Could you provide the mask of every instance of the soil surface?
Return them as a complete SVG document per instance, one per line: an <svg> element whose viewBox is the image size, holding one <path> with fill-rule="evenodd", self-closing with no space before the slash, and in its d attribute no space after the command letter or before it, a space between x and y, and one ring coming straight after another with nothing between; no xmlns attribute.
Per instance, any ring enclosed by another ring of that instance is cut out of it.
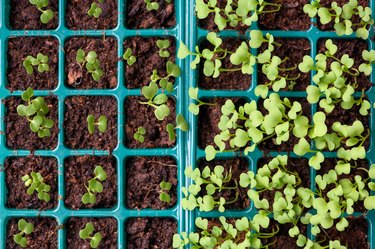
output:
<svg viewBox="0 0 375 249"><path fill-rule="evenodd" d="M117 50L117 42L115 38L111 37L96 38L80 37L76 37L74 38L70 38L65 45L65 56L66 62L65 66L66 80L67 85L72 88L83 89L102 89L115 88L117 85L117 63L118 59ZM83 49L87 55L91 50L96 52L100 63L100 67L103 71L103 75L99 81L95 81L92 77L91 73L89 73L85 66L83 66L76 61L76 57L78 49Z"/></svg>
<svg viewBox="0 0 375 249"><path fill-rule="evenodd" d="M159 5L159 9L157 10L148 11L146 8L146 4L144 0L127 0L126 25L131 29L145 29L149 28L153 29L158 28L170 28L176 26L176 20L175 11L174 0L169 3L165 0L157 0L151 2L157 2Z"/></svg>
<svg viewBox="0 0 375 249"><path fill-rule="evenodd" d="M126 87L132 89L136 88L140 88L144 86L149 85L151 76L153 72L153 70L157 70L159 76L163 77L167 76L166 67L167 61L171 61L175 64L176 50L176 43L174 39L169 37L150 38L135 37L125 40L124 45L124 50L125 52L128 48L132 49L132 53L137 59L135 63L130 67L125 61L126 67L125 73L126 83ZM157 40L164 40L167 39L170 41L170 47L167 49L170 53L170 57L164 58L159 56L159 50L160 50L157 46ZM174 82L174 78L172 76L169 81Z"/></svg>
<svg viewBox="0 0 375 249"><path fill-rule="evenodd" d="M14 38L10 38L8 42L8 50L7 79L8 81L6 86L10 91L21 90L26 90L29 86L35 90L38 89L45 89L52 90L56 88L58 84L58 50L59 44L57 39L53 37L18 37ZM49 59L48 63L50 70L47 72L40 73L37 69L37 67L33 67L35 71L29 75L23 65L23 62L27 56L32 56L36 58L38 53L42 53L43 55L47 55Z"/></svg>
<svg viewBox="0 0 375 249"><path fill-rule="evenodd" d="M301 73L298 68L298 64L302 62L305 55L310 55L311 48L308 40L304 39L293 39L277 38L274 40L282 45L280 46L274 45L275 49L272 53L273 56L278 56L282 60L288 58L285 62L280 65L279 68L287 69L296 67L295 69L290 71L286 71L282 72L280 69L280 75L289 78L298 78L297 80L291 81L287 81L287 87L282 91L305 91L310 84L310 73ZM265 84L269 82L269 81L265 74L262 73L262 66L258 64L258 84ZM259 50L259 53L264 52L268 47L268 45L263 44Z"/></svg>
<svg viewBox="0 0 375 249"><path fill-rule="evenodd" d="M305 4L310 3L310 0L269 0L266 2L276 4L281 4L281 8L279 11L271 13L260 14L258 22L260 29L279 30L309 30L311 23L311 21L309 16L303 12L303 8ZM268 6L270 7L265 8L266 11L276 9L272 6Z"/></svg>
<svg viewBox="0 0 375 249"><path fill-rule="evenodd" d="M177 233L177 223L175 220L168 218L130 218L127 222L126 226L127 238L127 249L172 249L172 239L174 234Z"/></svg>
<svg viewBox="0 0 375 249"><path fill-rule="evenodd" d="M199 86L204 89L231 89L244 90L249 88L251 84L251 75L242 74L241 70L233 72L221 72L218 78L213 78L212 76L208 77L204 75L203 70L204 60L199 64ZM229 51L235 52L237 48L242 44L242 40L236 39L223 39L223 43L220 47ZM240 68L240 66L234 66L230 61L230 55L228 55L223 59L221 60L222 64L222 68L229 69ZM201 43L200 48L200 52L207 48L212 51L214 48L214 46L206 40ZM218 56L223 56L223 54L218 54Z"/></svg>
<svg viewBox="0 0 375 249"><path fill-rule="evenodd" d="M207 165L212 171L217 165L223 166L225 170L224 175L229 173L231 169L232 179L229 183L223 185L229 187L236 186L235 182L237 182L239 187L240 176L242 173L246 173L249 169L249 162L244 158L235 158L233 159L219 160L215 160L208 162L205 160L200 160L198 164L199 168L202 172ZM248 188L239 188L238 199L234 203L226 205L225 206L226 209L238 209L242 210L248 208L250 205L250 201L247 195ZM234 200L236 197L236 190L225 190L216 193L212 196L216 198L224 197L227 202ZM201 191L201 196L206 195L206 190Z"/></svg>
<svg viewBox="0 0 375 249"><path fill-rule="evenodd" d="M146 208L157 209L165 209L174 206L177 200L177 165L175 160L170 157L132 157L127 161L126 170L126 205L132 209L142 209ZM159 184L163 181L172 183L172 188L168 193L172 199L170 203L163 202L159 199L160 191L161 190Z"/></svg>
<svg viewBox="0 0 375 249"><path fill-rule="evenodd" d="M10 208L23 209L51 209L56 207L58 201L57 178L58 172L57 159L50 157L37 157L32 156L28 157L11 157L6 159L4 167L5 172L6 184L8 193L6 206ZM21 178L24 176L33 172L39 172L43 178L43 182L49 185L51 189L48 193L51 199L47 202L38 199L36 190L33 195L27 195L27 188Z"/></svg>
<svg viewBox="0 0 375 249"><path fill-rule="evenodd" d="M168 123L174 124L176 119L175 108L176 104L174 100L171 98L168 99L167 104L170 109L170 115L162 121L158 120L155 116L154 111L155 108L145 104L140 104L139 101L145 101L145 98L136 96L129 96L126 100L125 105L125 109L126 125L125 129L126 135L126 146L130 148L154 148L158 147L160 148L173 147L176 143L176 141L170 141L166 127ZM141 126L146 129L146 133L144 137L145 139L143 144L133 138L134 135Z"/></svg>
<svg viewBox="0 0 375 249"><path fill-rule="evenodd" d="M117 116L118 112L116 99L108 96L73 96L75 97L70 97L65 100L64 131L65 139L65 143L69 148L76 149L93 149L108 150L113 151L116 147L118 142L117 137ZM99 132L98 128L95 125L95 130L94 134L90 134L87 127L87 117L90 115L94 115L96 122L101 115L105 115L107 119L107 131L103 133Z"/></svg>
<svg viewBox="0 0 375 249"><path fill-rule="evenodd" d="M85 29L95 30L104 29L108 30L116 27L118 18L117 0L107 0L100 4L99 1L87 1L71 0L67 0L66 19L66 23L67 27L74 30ZM94 2L103 10L99 18L91 17L88 15L88 11Z"/></svg>
<svg viewBox="0 0 375 249"><path fill-rule="evenodd" d="M64 227L66 230L66 237L67 235L66 245L68 249L85 249L90 248L90 239L82 240L79 236L79 231L85 228L86 224L91 222L94 227L94 231L93 234L100 232L102 236L102 239L98 247L100 249L114 249L118 248L118 232L117 223L116 219L112 218L78 218L74 217L69 219L67 223Z"/></svg>
<svg viewBox="0 0 375 249"><path fill-rule="evenodd" d="M70 157L66 159L64 163L65 173L65 205L69 208L73 209L94 208L111 208L117 203L117 185L116 162L115 158L111 156L104 156L100 157L96 156L80 156L78 157ZM87 191L85 186L89 180L95 177L94 170L97 165L102 166L107 175L107 179L103 182L101 182L103 186L103 192L95 194L97 200L95 204L82 204L82 197Z"/></svg>
<svg viewBox="0 0 375 249"><path fill-rule="evenodd" d="M58 249L58 239L57 235L58 229L56 219L44 217L42 218L38 218L24 218L28 223L32 223L34 226L34 231L30 234L26 236L28 242L27 244L27 248L50 249ZM8 224L7 228L6 249L17 249L22 248L14 242L13 236L19 233L18 226L18 221L22 218L10 218Z"/></svg>
<svg viewBox="0 0 375 249"><path fill-rule="evenodd" d="M291 223L285 224L280 224L276 221L272 220L271 219L269 227L266 229L261 228L261 232L264 233L272 233L278 230L279 228L279 231L273 236L274 237L261 239L262 245L264 246L268 245L270 246L265 248L275 249L297 249L301 248L297 246L296 242L296 238L291 238L289 235L289 229L293 227ZM307 229L305 225L299 224L298 225L301 234L303 234L306 236Z"/></svg>
<svg viewBox="0 0 375 249"><path fill-rule="evenodd" d="M27 104L19 97L11 97L5 100L5 106L7 110L4 120L5 120L6 134L6 145L11 149L25 149L33 151L37 149L45 149L50 150L56 148L58 140L57 136L59 132L58 125L58 113L57 109L58 105L58 99L55 97L48 96L44 98L49 108L49 111L46 117L54 120L54 126L50 129L51 133L51 137L39 138L37 134L31 131L28 120L24 117L19 116L17 112L17 106L21 104Z"/></svg>
<svg viewBox="0 0 375 249"><path fill-rule="evenodd" d="M58 24L58 0L50 0L47 8L43 10L50 9L54 12L54 18L50 20L48 24L43 24L40 19L41 12L33 5L27 0L10 0L10 8L9 19L10 25L12 29L21 30L48 30L57 28Z"/></svg>

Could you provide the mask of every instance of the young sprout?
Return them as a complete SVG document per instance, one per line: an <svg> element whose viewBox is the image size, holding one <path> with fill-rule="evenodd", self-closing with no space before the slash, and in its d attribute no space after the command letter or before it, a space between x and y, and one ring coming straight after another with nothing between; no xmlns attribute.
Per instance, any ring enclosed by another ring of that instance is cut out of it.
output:
<svg viewBox="0 0 375 249"><path fill-rule="evenodd" d="M29 0L29 2L37 8L42 13L40 17L41 22L44 24L46 24L50 22L50 20L52 20L54 16L54 12L50 9L43 9L49 6L49 1L47 0Z"/></svg>
<svg viewBox="0 0 375 249"><path fill-rule="evenodd" d="M76 56L76 60L83 69L85 65L87 70L95 81L99 81L100 79L103 75L103 71L100 67L100 62L97 58L97 53L94 51L89 51L86 56L84 49L79 49Z"/></svg>
<svg viewBox="0 0 375 249"><path fill-rule="evenodd" d="M126 61L129 66L131 66L135 63L137 59L136 58L132 53L132 49L131 48L127 48L127 49L123 55L123 59Z"/></svg>
<svg viewBox="0 0 375 249"><path fill-rule="evenodd" d="M97 126L98 130L102 133L106 132L107 130L107 119L105 115L101 115L98 120L99 121L95 122L95 118L93 115L89 115L87 118L87 120L88 130L90 134L94 134L95 130L95 126Z"/></svg>
<svg viewBox="0 0 375 249"><path fill-rule="evenodd" d="M49 108L45 101L44 97L37 97L33 99L31 98L34 96L34 92L32 88L28 88L27 90L23 92L21 96L23 100L27 102L27 105L21 105L23 104L17 106L17 111L18 115L26 118L30 123L30 127L31 131L37 134L40 138L49 137L51 134L50 130L54 124L53 120L46 117L49 111Z"/></svg>
<svg viewBox="0 0 375 249"><path fill-rule="evenodd" d="M86 240L89 239L90 241L90 247L93 248L97 248L99 245L102 239L102 236L100 232L97 232L94 234L95 229L92 223L91 224L90 222L86 224L84 229L81 229L79 232L79 236L82 240Z"/></svg>
<svg viewBox="0 0 375 249"><path fill-rule="evenodd" d="M146 7L148 11L157 10L159 9L159 4L157 2L153 2L150 0L144 0L145 4L146 2Z"/></svg>
<svg viewBox="0 0 375 249"><path fill-rule="evenodd" d="M167 124L166 129L168 133L169 137L170 140L173 141L175 140L176 136L175 130L178 129L185 132L189 130L188 124L185 119L183 115L182 114L178 114L176 118L176 126L170 123Z"/></svg>
<svg viewBox="0 0 375 249"><path fill-rule="evenodd" d="M23 60L23 65L26 70L28 74L33 74L34 70L34 66L36 67L37 65L37 70L41 73L49 71L50 68L49 67L48 63L49 59L47 55L43 55L42 53L38 53L36 58L35 58L32 56L28 55L24 61Z"/></svg>
<svg viewBox="0 0 375 249"><path fill-rule="evenodd" d="M47 193L49 192L51 188L49 184L44 183L44 180L42 176L39 172L34 172L34 171L29 174L27 174L22 177L22 181L23 181L26 187L28 187L27 192L28 195L33 195L35 191L38 193L38 199L48 202L50 201L50 195Z"/></svg>
<svg viewBox="0 0 375 249"><path fill-rule="evenodd" d="M173 185L169 182L162 181L159 185L160 187L160 191L159 198L161 201L169 204L171 202L171 198L169 194L169 192L172 186Z"/></svg>
<svg viewBox="0 0 375 249"><path fill-rule="evenodd" d="M375 63L375 50L369 50L371 51L365 50L362 53L362 57L366 62L361 64L359 68L359 71L364 73L365 75L369 76L372 72L372 67Z"/></svg>
<svg viewBox="0 0 375 249"><path fill-rule="evenodd" d="M140 126L141 127L138 127L137 131L134 135L134 139L140 142L141 143L143 143L145 139L144 136L146 133L146 129L144 127Z"/></svg>
<svg viewBox="0 0 375 249"><path fill-rule="evenodd" d="M88 13L88 16L92 17L92 16L96 18L100 18L98 17L100 16L102 12L102 7L101 9L99 5L98 4L98 3L95 3L95 2L91 4L90 8L87 13ZM99 3L102 3L105 1L103 0L98 0Z"/></svg>
<svg viewBox="0 0 375 249"><path fill-rule="evenodd" d="M107 175L105 171L102 166L98 165L97 165L94 170L94 174L95 176L89 180L88 181L88 186L85 185L87 192L82 197L82 203L85 204L95 204L96 202L96 193L102 193L103 191L103 186L101 182L103 182L107 179Z"/></svg>
<svg viewBox="0 0 375 249"><path fill-rule="evenodd" d="M188 106L189 111L195 115L198 115L200 110L200 106L206 105L209 106L214 106L217 104L213 103L207 103L202 101L198 99L198 94L199 90L200 89L191 87L190 89L189 87L189 97L199 103L196 104L194 103L189 104L189 108Z"/></svg>
<svg viewBox="0 0 375 249"><path fill-rule="evenodd" d="M170 46L170 41L167 39L163 40L158 40L157 42L157 46L160 50L159 51L159 56L162 57L169 57L170 55L169 51L167 50Z"/></svg>
<svg viewBox="0 0 375 249"><path fill-rule="evenodd" d="M26 236L23 235L28 235L32 233L34 230L34 226L32 223L28 223L25 219L20 219L18 222L18 230L20 231L19 233L14 235L13 238L15 243L19 245L23 248L25 248L26 247L28 242Z"/></svg>

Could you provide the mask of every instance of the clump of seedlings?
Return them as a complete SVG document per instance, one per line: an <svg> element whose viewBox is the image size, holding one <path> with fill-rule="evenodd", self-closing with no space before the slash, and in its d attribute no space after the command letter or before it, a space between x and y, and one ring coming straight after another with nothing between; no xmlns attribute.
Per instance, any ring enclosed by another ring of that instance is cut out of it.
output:
<svg viewBox="0 0 375 249"><path fill-rule="evenodd" d="M95 127L97 127L100 132L103 133L107 131L107 119L105 115L102 115L98 118L97 122L95 122L95 118L92 114L88 115L86 122L87 121L88 130L90 134L94 134L95 130Z"/></svg>
<svg viewBox="0 0 375 249"><path fill-rule="evenodd" d="M22 177L22 181L23 181L26 187L28 187L27 192L28 195L33 195L35 191L39 194L37 194L39 200L44 200L42 201L48 202L50 201L50 197L49 192L51 188L49 184L44 183L44 179L42 175L38 172L33 171L29 174L27 174Z"/></svg>
<svg viewBox="0 0 375 249"><path fill-rule="evenodd" d="M105 1L103 0L98 0L98 3L95 2L92 3L87 13L88 15L88 16L92 17L99 18L102 12L102 7L101 9L99 5L97 4L99 3L103 3Z"/></svg>
<svg viewBox="0 0 375 249"><path fill-rule="evenodd" d="M127 49L123 55L123 59L126 61L128 66L132 66L136 61L137 59L133 54L133 52L131 48L127 48Z"/></svg>
<svg viewBox="0 0 375 249"><path fill-rule="evenodd" d="M103 182L107 179L107 175L105 171L102 166L98 165L97 165L94 170L94 174L95 176L89 180L87 181L88 185L85 184L87 191L82 197L82 203L87 204L95 204L96 202L96 194L98 193L102 193L103 191L103 187L102 182Z"/></svg>
<svg viewBox="0 0 375 249"><path fill-rule="evenodd" d="M98 248L99 245L102 239L102 235L99 231L94 234L95 229L93 224L89 222L85 226L85 228L81 229L79 232L79 237L83 240L87 240L87 238L90 242L90 247L93 248Z"/></svg>
<svg viewBox="0 0 375 249"><path fill-rule="evenodd" d="M27 243L28 243L27 239L25 235L27 235L31 234L34 230L34 226L32 223L28 223L25 219L20 219L18 222L18 227L19 233L14 235L13 238L15 243L19 245L23 248L27 247Z"/></svg>
<svg viewBox="0 0 375 249"><path fill-rule="evenodd" d="M37 67L37 71L41 73L49 71L49 65L48 63L49 59L47 55L43 55L42 53L38 53L36 58L32 56L28 55L24 61L23 60L23 65L26 70L27 73L29 74L33 74L34 70L34 67Z"/></svg>
<svg viewBox="0 0 375 249"><path fill-rule="evenodd" d="M17 111L18 115L26 118L30 124L30 128L32 132L36 133L40 138L49 137L51 134L50 130L54 124L53 120L46 117L49 112L49 108L45 101L44 97L37 97L32 99L34 92L32 88L28 88L27 90L23 92L21 96L23 101L27 102L27 106L22 104L17 106Z"/></svg>
<svg viewBox="0 0 375 249"><path fill-rule="evenodd" d="M99 81L101 77L102 77L104 73L100 66L100 62L97 57L97 53L94 51L89 51L86 56L86 54L84 50L80 48L77 52L76 59L77 63L81 66L81 70L85 67L87 71L91 74L92 78L96 81Z"/></svg>
<svg viewBox="0 0 375 249"><path fill-rule="evenodd" d="M163 202L170 204L169 203L171 202L171 198L169 194L170 189L171 191L172 184L169 182L163 181L159 183L160 190L159 199Z"/></svg>
<svg viewBox="0 0 375 249"><path fill-rule="evenodd" d="M52 20L54 16L54 12L50 9L47 8L49 4L49 1L47 0L29 0L29 2L33 5L41 12L40 19L43 24L46 24L50 22L50 20Z"/></svg>
<svg viewBox="0 0 375 249"><path fill-rule="evenodd" d="M158 2L156 1L148 0L144 0L144 1L146 4L146 8L148 11L159 10L160 7ZM169 4L173 1L171 0L166 0L164 1Z"/></svg>

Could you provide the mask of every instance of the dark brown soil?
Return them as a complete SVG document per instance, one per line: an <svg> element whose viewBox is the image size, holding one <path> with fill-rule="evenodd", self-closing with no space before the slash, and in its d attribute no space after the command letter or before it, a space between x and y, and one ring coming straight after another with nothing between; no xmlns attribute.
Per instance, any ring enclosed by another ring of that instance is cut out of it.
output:
<svg viewBox="0 0 375 249"><path fill-rule="evenodd" d="M11 97L5 100L5 104L7 111L5 116L6 136L6 145L11 149L25 149L33 151L37 149L46 149L50 150L55 148L57 145L58 139L57 137L59 132L58 125L58 113L57 109L58 105L58 100L56 97L46 96L45 100L50 109L46 117L54 120L54 125L52 129L50 129L51 133L51 137L39 138L37 134L31 131L28 120L24 117L19 116L17 112L17 106L21 104L27 104L19 97Z"/></svg>
<svg viewBox="0 0 375 249"><path fill-rule="evenodd" d="M368 223L365 218L360 217L356 218L352 217L348 217L349 226L342 232L336 230L335 226L330 229L326 230L326 233L322 232L316 237L316 241L325 241L320 246L328 246L328 242L331 240L339 240L341 244L345 246L349 249L355 249L359 248L364 249L370 248L367 234L368 230Z"/></svg>
<svg viewBox="0 0 375 249"><path fill-rule="evenodd" d="M177 200L177 168L176 161L170 157L132 157L127 161L126 170L126 205L132 209L142 209L146 208L157 209L165 209L174 206ZM163 181L172 183L172 188L168 193L171 198L170 204L163 202L159 199L160 191L161 190L159 184Z"/></svg>
<svg viewBox="0 0 375 249"><path fill-rule="evenodd" d="M65 56L66 62L65 67L66 79L66 83L70 88L87 89L97 88L102 89L115 88L117 85L117 63L118 59L117 50L117 42L115 38L111 37L96 38L82 37L77 37L73 38L70 38L65 45ZM100 63L100 67L103 71L103 75L99 81L95 81L92 76L88 71L85 66L83 66L76 61L76 57L78 49L83 49L87 55L90 51L94 51L97 53Z"/></svg>
<svg viewBox="0 0 375 249"><path fill-rule="evenodd" d="M175 26L176 22L174 0L171 1L171 3L168 3L164 0L151 1L159 3L159 9L157 10L148 11L146 8L146 4L144 0L127 0L126 25L131 29L136 29L159 28L170 28Z"/></svg>
<svg viewBox="0 0 375 249"><path fill-rule="evenodd" d="M75 97L70 97L65 100L64 133L65 131L65 143L69 148L76 149L92 149L109 150L111 151L116 148L118 142L117 137L117 116L118 112L116 99L108 96L73 96ZM100 133L96 126L94 134L89 134L87 126L87 117L90 115L94 115L96 121L102 115L106 116L108 123L106 132Z"/></svg>
<svg viewBox="0 0 375 249"><path fill-rule="evenodd" d="M67 27L74 30L87 29L97 30L102 29L106 29L106 30L115 28L117 23L118 17L117 0L108 0L101 3L98 1L89 1L67 0L66 19L66 23ZM88 11L92 3L96 2L102 10L102 12L99 18L91 17L88 15Z"/></svg>
<svg viewBox="0 0 375 249"><path fill-rule="evenodd" d="M126 135L126 146L130 148L151 148L162 147L160 148L172 147L175 145L175 141L171 141L166 130L167 123L175 123L176 114L175 113L175 107L176 103L173 99L169 98L167 104L171 111L169 116L165 118L162 122L156 118L154 114L154 108L148 105L140 104L139 101L145 101L144 97L133 96L129 96L126 100L125 105L125 109L126 125L125 129ZM141 126L146 129L146 133L144 137L145 139L143 144L133 138L134 135Z"/></svg>
<svg viewBox="0 0 375 249"><path fill-rule="evenodd" d="M58 249L58 244L57 231L58 229L56 219L44 217L42 218L38 218L24 218L28 223L32 223L34 226L34 231L30 235L26 235L27 241L27 248L50 249ZM10 218L8 224L7 228L6 249L17 249L22 248L14 242L13 236L19 233L18 226L18 221L22 218Z"/></svg>
<svg viewBox="0 0 375 249"><path fill-rule="evenodd" d="M40 19L41 12L33 5L27 0L10 0L10 7L9 22L12 29L21 30L48 30L57 28L58 24L58 0L49 0L48 9L51 9L54 13L54 17L48 24L43 24Z"/></svg>
<svg viewBox="0 0 375 249"><path fill-rule="evenodd" d="M172 238L175 233L177 233L177 223L175 220L168 218L130 218L127 222L126 226L127 238L127 249L172 249Z"/></svg>
<svg viewBox="0 0 375 249"><path fill-rule="evenodd" d="M151 76L153 72L153 70L157 70L159 76L163 77L167 76L166 67L167 61L171 61L175 63L176 46L175 39L167 37L151 38L134 37L129 39L125 40L124 45L124 51L131 47L132 53L137 59L135 63L130 67L125 61L126 67L125 73L126 83L126 87L132 89L136 88L140 88L144 86L149 85ZM159 49L157 46L157 40L163 40L167 38L170 42L170 46L167 50L171 53L169 58L163 58L159 56ZM169 79L173 82L174 78Z"/></svg>
<svg viewBox="0 0 375 249"><path fill-rule="evenodd" d="M78 157L69 157L64 161L66 191L65 194L65 205L69 208L73 209L94 208L111 208L117 203L117 188L116 161L114 157L110 156L104 156L100 157L96 156L80 156ZM94 177L94 170L97 165L102 166L107 175L107 179L103 182L103 193L96 193L96 202L94 205L90 204L82 204L82 197L87 191L85 184L87 187L87 182Z"/></svg>
<svg viewBox="0 0 375 249"><path fill-rule="evenodd" d="M118 248L118 230L117 223L116 219L112 218L75 218L70 218L65 226L67 239L66 241L68 249L82 249L91 248L89 239L84 240L79 237L79 231L85 228L86 224L91 222L94 227L94 231L93 234L100 232L102 236L102 239L98 247L99 249L103 249L107 248L110 249L114 249Z"/></svg>
<svg viewBox="0 0 375 249"><path fill-rule="evenodd" d="M366 41L358 39L350 39L352 40L344 39L337 39L332 42L338 46L337 52L334 57L342 59L340 58L345 54L349 55L350 58L354 59L354 63L353 68L358 69L359 65L365 62L362 57L362 51L369 49ZM357 77L358 86L356 91L361 92L364 88L364 90L368 90L372 85L371 81L370 81L369 77L362 73ZM318 53L323 53L326 51L325 46L326 39L318 40L318 49L319 47ZM344 76L347 78L347 82L354 83L354 77L344 72ZM333 59L329 59L327 64L327 68L331 63Z"/></svg>
<svg viewBox="0 0 375 249"><path fill-rule="evenodd" d="M6 159L4 164L7 190L7 201L6 206L10 208L23 209L51 209L56 207L58 199L57 180L57 159L50 157L39 157L32 156L28 157L11 157ZM32 172L38 172L42 175L44 182L52 188L48 193L51 198L49 202L47 202L38 199L36 190L33 195L28 195L27 192L28 187L25 186L22 177Z"/></svg>
<svg viewBox="0 0 375 249"><path fill-rule="evenodd" d="M248 172L249 168L249 162L244 158L232 158L234 159L215 160L208 162L205 160L200 160L198 164L199 168L202 172L207 165L212 171L216 165L222 165L225 169L224 175L228 173L231 169L232 176L232 180L228 183L223 186L231 187L236 186L235 182L237 182L239 187L240 174ZM225 209L247 209L250 205L250 201L247 195L248 189L240 187L237 201L231 204L225 205ZM236 190L225 190L215 193L212 197L218 198L223 197L228 202L234 200L236 196ZM205 190L201 192L202 196L206 194Z"/></svg>
<svg viewBox="0 0 375 249"><path fill-rule="evenodd" d="M297 239L289 236L289 231L293 226L293 225L289 223L285 224L279 224L277 221L271 220L269 227L266 229L261 229L262 234L263 233L271 233L276 232L278 228L279 230L277 234L269 238L265 238L261 239L262 245L266 247L264 248L277 249L297 249L301 248L297 246L296 241ZM306 237L307 228L305 225L299 224L298 226L301 234L304 234ZM270 245L267 248L266 245Z"/></svg>
<svg viewBox="0 0 375 249"><path fill-rule="evenodd" d="M52 90L56 88L58 83L57 77L58 75L57 71L58 59L58 50L59 44L57 39L53 37L18 37L14 38L10 38L8 42L8 50L7 79L8 81L6 86L10 91L21 90L26 90L29 86L35 90L38 89L45 89ZM38 53L42 53L43 55L47 55L49 59L48 63L50 70L47 72L40 73L35 66L33 74L27 74L26 70L23 65L23 61L30 55L36 58Z"/></svg>
<svg viewBox="0 0 375 249"><path fill-rule="evenodd" d="M303 8L305 4L310 3L310 0L270 0L266 2L277 4L282 4L281 9L277 12L270 13L260 14L258 23L261 29L276 30L309 30L311 23L309 16L303 12ZM264 10L270 10L275 9L272 5L269 7Z"/></svg>
<svg viewBox="0 0 375 249"><path fill-rule="evenodd" d="M199 86L204 89L231 89L244 90L249 88L251 84L251 75L242 74L241 70L233 72L221 72L219 77L215 78L205 76L203 72L203 59L199 66ZM242 40L236 39L223 39L223 43L220 47L229 51L235 52L242 42ZM242 66L234 66L230 61L230 57L229 55L222 59L222 68L229 69L239 68ZM212 44L205 40L201 43L200 48L200 52L207 48L211 50L214 48ZM223 56L221 53L217 56Z"/></svg>
<svg viewBox="0 0 375 249"><path fill-rule="evenodd" d="M305 55L310 55L311 48L308 40L304 39L293 39L277 38L275 41L281 44L281 46L275 46L275 49L272 53L273 56L278 56L282 60L289 58L285 62L280 65L279 68L287 69L296 67L294 70L284 72L280 71L280 75L289 78L296 78L300 76L297 80L293 81L288 81L287 87L282 90L287 91L305 91L310 84L310 73L301 73L298 68L298 64L302 62ZM258 67L258 80L259 84L264 84L269 82L269 81L265 74L262 73L262 67L260 64ZM263 52L268 48L265 45L260 48L259 53Z"/></svg>

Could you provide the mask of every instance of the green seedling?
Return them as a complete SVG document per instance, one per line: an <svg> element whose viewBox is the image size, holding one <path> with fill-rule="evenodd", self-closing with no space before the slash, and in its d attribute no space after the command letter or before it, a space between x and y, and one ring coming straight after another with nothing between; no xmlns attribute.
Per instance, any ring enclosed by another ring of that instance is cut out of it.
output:
<svg viewBox="0 0 375 249"><path fill-rule="evenodd" d="M176 125L172 124L173 123L168 123L166 127L167 133L168 131L169 139L172 141L174 141L176 137L175 129L179 129L184 132L188 131L189 127L187 122L182 114L178 114L176 118Z"/></svg>
<svg viewBox="0 0 375 249"><path fill-rule="evenodd" d="M136 62L137 58L132 54L133 52L131 48L127 48L127 49L123 55L123 59L126 61L128 66L131 66Z"/></svg>
<svg viewBox="0 0 375 249"><path fill-rule="evenodd" d="M145 128L141 126L142 127L138 127L137 132L133 135L135 136L133 136L135 140L139 141L140 143L144 143L145 138L144 135L146 134L146 130Z"/></svg>
<svg viewBox="0 0 375 249"><path fill-rule="evenodd" d="M22 177L22 181L23 181L26 187L28 187L27 192L28 195L33 195L35 191L39 194L37 194L39 200L44 200L42 201L49 202L50 200L50 196L48 192L49 192L51 188L49 184L44 183L44 179L40 173L38 172L31 172L29 176L29 174L27 174Z"/></svg>
<svg viewBox="0 0 375 249"><path fill-rule="evenodd" d="M86 56L84 49L78 49L76 57L76 60L82 68L85 67L87 71L91 74L92 78L96 81L99 81L101 77L102 77L104 73L100 66L100 62L97 57L97 53L94 51L89 51Z"/></svg>
<svg viewBox="0 0 375 249"><path fill-rule="evenodd" d="M87 192L82 197L82 203L85 204L95 204L96 202L96 194L98 193L102 193L103 191L103 186L101 182L103 182L107 179L107 175L105 171L102 166L98 165L97 165L94 170L94 174L95 176L89 180L88 181L88 186L85 185Z"/></svg>
<svg viewBox="0 0 375 249"><path fill-rule="evenodd" d="M93 115L89 115L87 118L87 122L88 130L90 134L94 134L95 130L95 125L101 133L103 133L107 131L107 119L105 115L101 115L98 120L99 121L95 122L95 118Z"/></svg>
<svg viewBox="0 0 375 249"><path fill-rule="evenodd" d="M49 1L47 0L29 0L29 2L33 5L41 12L40 19L43 24L46 24L50 22L54 17L54 12L50 9L44 9L48 7L49 3Z"/></svg>
<svg viewBox="0 0 375 249"><path fill-rule="evenodd" d="M92 16L96 18L99 18L102 13L102 7L101 9L99 5L97 5L99 4L94 2L94 3L91 4L90 8L87 13L88 15L88 16L92 17ZM103 0L98 0L99 3L103 3L105 1Z"/></svg>
<svg viewBox="0 0 375 249"><path fill-rule="evenodd" d="M28 223L25 219L20 219L18 222L18 230L20 231L19 233L14 235L13 238L14 242L19 245L23 248L26 248L28 243L27 239L25 235L27 235L31 234L34 230L34 226L32 223Z"/></svg>
<svg viewBox="0 0 375 249"><path fill-rule="evenodd" d="M199 90L200 89L191 87L190 89L189 87L189 97L193 100L197 102L198 103L191 103L188 108L190 112L194 114L194 115L198 115L200 110L200 107L205 105L210 106L214 106L217 104L213 103L207 103L200 100L199 101L198 94Z"/></svg>
<svg viewBox="0 0 375 249"><path fill-rule="evenodd" d="M170 41L167 39L163 40L158 40L157 42L157 46L159 49L159 56L163 58L166 58L170 56L170 54L168 50L167 50L170 46Z"/></svg>
<svg viewBox="0 0 375 249"><path fill-rule="evenodd" d="M17 106L17 111L18 115L26 118L30 124L29 126L32 132L37 133L38 137L42 138L49 137L51 134L50 130L54 125L54 121L46 117L49 112L49 108L45 101L44 97L37 97L33 99L31 98L34 96L34 92L32 88L28 88L27 90L23 92L21 96L23 101L27 102L27 106L22 104Z"/></svg>
<svg viewBox="0 0 375 249"><path fill-rule="evenodd" d="M160 189L159 199L163 202L170 204L169 203L171 202L171 198L169 194L170 189L171 191L172 184L169 182L162 181L159 185Z"/></svg>
<svg viewBox="0 0 375 249"><path fill-rule="evenodd" d="M144 0L145 4L146 2L146 7L148 11L157 10L158 10L160 6L159 5L157 2L154 2L150 0Z"/></svg>
<svg viewBox="0 0 375 249"><path fill-rule="evenodd" d="M37 70L41 73L49 71L50 68L49 67L48 63L49 59L48 56L41 54L43 53L38 53L36 58L35 58L32 56L28 55L24 61L23 60L23 65L26 70L27 73L29 74L33 74L34 70L33 66L34 67L37 67Z"/></svg>
<svg viewBox="0 0 375 249"><path fill-rule="evenodd" d="M372 73L372 67L375 63L375 50L369 50L371 51L365 50L362 53L362 57L366 62L361 64L359 67L359 71L363 73L368 76Z"/></svg>
<svg viewBox="0 0 375 249"><path fill-rule="evenodd" d="M102 239L102 236L100 232L97 232L94 234L95 229L93 224L89 222L89 223L86 224L84 229L81 229L79 232L79 236L82 240L86 240L89 239L90 241L90 247L93 248L98 248L99 245Z"/></svg>

